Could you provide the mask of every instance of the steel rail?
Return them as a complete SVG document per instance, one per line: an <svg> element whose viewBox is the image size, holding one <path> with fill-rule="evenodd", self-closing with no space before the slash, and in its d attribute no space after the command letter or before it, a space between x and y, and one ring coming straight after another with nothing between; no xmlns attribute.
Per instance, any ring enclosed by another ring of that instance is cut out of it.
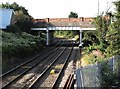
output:
<svg viewBox="0 0 120 89"><path fill-rule="evenodd" d="M8 83L3 86L2 85L2 89L6 88L8 86L12 83L23 75L27 72L32 69L36 66L42 61L48 57L55 52L60 48L60 46L58 47L52 52L44 58L42 59L38 62L32 66L28 69L25 70L27 71L25 71L20 74L14 79L12 80ZM61 46L63 44L62 42Z"/></svg>
<svg viewBox="0 0 120 89"><path fill-rule="evenodd" d="M53 47L49 49L48 49L41 53L35 56L29 60L19 65L5 73L0 76L0 78L3 77L8 74L14 71L24 65L32 61L38 57L39 57L48 51L52 50L54 48L58 45L59 45L60 41L57 43L58 44Z"/></svg>
<svg viewBox="0 0 120 89"><path fill-rule="evenodd" d="M63 66L61 70L60 69L60 73L59 73L57 78L55 82L52 87L52 89L56 89L56 84L57 84L60 77L65 68L66 63L67 65L68 59L69 59L73 49L74 45L73 45L71 50L69 54L68 54Z"/></svg>
<svg viewBox="0 0 120 89"><path fill-rule="evenodd" d="M76 72L76 65L77 57L76 59L77 55L77 52L80 50L76 49L75 53L75 57L73 61L73 74L70 74L63 88L64 89L73 89L74 86L72 85L74 84L76 80L74 79L74 75Z"/></svg>
<svg viewBox="0 0 120 89"><path fill-rule="evenodd" d="M63 89L67 89L69 83L71 79L71 75L70 73L69 77L68 77L66 82L63 88Z"/></svg>
<svg viewBox="0 0 120 89"><path fill-rule="evenodd" d="M72 87L74 80L74 74L70 74L63 88L64 89L72 89Z"/></svg>
<svg viewBox="0 0 120 89"><path fill-rule="evenodd" d="M74 74L72 74L71 77L70 81L67 87L70 89L73 89L71 88L75 86L73 86L74 82Z"/></svg>
<svg viewBox="0 0 120 89"><path fill-rule="evenodd" d="M42 59L38 62L25 71L23 72L14 79L12 80L8 83L3 86L2 89L6 87L16 80L24 74L33 68L40 63L40 62L48 57L54 52L59 49L59 47L57 48L52 52L44 58Z"/></svg>
<svg viewBox="0 0 120 89"><path fill-rule="evenodd" d="M68 47L68 44L67 46L55 59L43 72L34 80L30 86L25 89L33 89L33 88L39 79L48 71L51 67L60 57L65 51Z"/></svg>

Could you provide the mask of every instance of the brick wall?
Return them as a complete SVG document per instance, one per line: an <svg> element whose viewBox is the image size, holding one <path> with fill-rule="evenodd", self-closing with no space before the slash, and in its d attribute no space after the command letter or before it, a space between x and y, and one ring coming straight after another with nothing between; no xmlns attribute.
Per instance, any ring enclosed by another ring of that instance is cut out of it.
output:
<svg viewBox="0 0 120 89"><path fill-rule="evenodd" d="M90 17L84 18L85 17L81 17L79 18L51 18L39 19L35 19L31 20L34 22L91 22L95 19ZM104 19L108 20L111 18L109 16L105 16L102 18L106 18Z"/></svg>
<svg viewBox="0 0 120 89"><path fill-rule="evenodd" d="M84 18L84 21L87 22L91 22L95 19L93 18Z"/></svg>
<svg viewBox="0 0 120 89"><path fill-rule="evenodd" d="M33 19L33 22L89 22L93 21L94 18L85 18L81 17L79 18L52 18L38 19Z"/></svg>

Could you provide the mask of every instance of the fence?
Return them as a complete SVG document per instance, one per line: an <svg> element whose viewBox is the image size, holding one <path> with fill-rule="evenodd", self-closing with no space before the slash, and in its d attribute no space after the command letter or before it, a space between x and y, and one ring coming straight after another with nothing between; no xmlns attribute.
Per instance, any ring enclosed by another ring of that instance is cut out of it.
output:
<svg viewBox="0 0 120 89"><path fill-rule="evenodd" d="M120 76L120 55L118 56L114 56L103 62L92 64L94 65L90 65L83 67L78 68L76 72L77 82L77 87L80 88L85 89L87 87L93 87L95 88L96 86L97 88L102 86L101 85L105 82L106 82L106 81L112 74L117 73L118 76ZM106 78L106 76L109 77L105 80L104 78ZM108 73L109 71L109 75Z"/></svg>

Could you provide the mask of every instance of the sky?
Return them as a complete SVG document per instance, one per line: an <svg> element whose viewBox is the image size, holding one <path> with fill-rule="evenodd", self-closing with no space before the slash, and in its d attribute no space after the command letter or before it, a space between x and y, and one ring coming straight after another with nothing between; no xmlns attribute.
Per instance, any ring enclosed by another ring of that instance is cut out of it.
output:
<svg viewBox="0 0 120 89"><path fill-rule="evenodd" d="M16 2L21 6L25 7L28 11L28 12L32 17L36 19L45 18L67 18L70 13L70 12L74 12L78 14L78 17L94 17L98 15L98 1L99 1L99 11L100 13L107 10L109 7L110 9L110 11L114 11L115 8L113 4L111 3L114 1L115 1L117 0L0 0L0 3L4 3L9 2L11 5L11 3Z"/></svg>

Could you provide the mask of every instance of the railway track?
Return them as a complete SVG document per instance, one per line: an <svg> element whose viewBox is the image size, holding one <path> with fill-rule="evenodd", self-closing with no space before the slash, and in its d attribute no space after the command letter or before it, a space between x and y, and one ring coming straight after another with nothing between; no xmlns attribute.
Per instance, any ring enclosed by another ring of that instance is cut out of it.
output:
<svg viewBox="0 0 120 89"><path fill-rule="evenodd" d="M74 74L70 74L63 88L64 89L73 89L74 88L73 83L74 85Z"/></svg>
<svg viewBox="0 0 120 89"><path fill-rule="evenodd" d="M72 46L72 49L71 47L70 51L67 56L63 64L64 64L59 74L58 75L58 76L54 84L53 83L52 89L55 89L59 87L58 84L59 86L59 79L63 72L64 72L65 68L66 65L72 52L74 46Z"/></svg>
<svg viewBox="0 0 120 89"><path fill-rule="evenodd" d="M78 46L76 47L75 45L74 49L71 54L70 59L68 63L66 69L65 67L65 71L61 74L64 74L59 78L59 82L58 80L59 84L57 85L54 86L60 87L64 89L74 89L74 86L76 82L76 63L78 59L79 61L79 57L78 53L79 55L79 50Z"/></svg>
<svg viewBox="0 0 120 89"><path fill-rule="evenodd" d="M16 80L21 76L34 67L38 64L43 60L50 56L51 54L57 50L58 50L58 49L60 46L56 48L56 46L60 44L58 43L57 45L49 49L38 55L34 57L20 65L14 68L6 73L2 75L2 89L3 89L13 82L14 81ZM45 53L48 51L49 51L46 56ZM41 60L37 59L37 58L41 57Z"/></svg>
<svg viewBox="0 0 120 89"><path fill-rule="evenodd" d="M58 44L56 48L52 48L53 51L51 52L50 50L52 49L49 49L49 53L46 54L48 55L42 56L46 53L44 51L43 54L40 55L31 59L30 60L18 66L17 66L16 70L15 68L13 69L9 72L3 75L2 74L3 80L2 89L17 89L15 88L20 89L34 89L38 88L39 89L41 87L53 87L51 88L55 89L58 82L57 81L59 80L59 76L61 76L61 74L64 70L65 66L68 61L74 47L75 46L69 47L68 46L70 45L67 45L67 47L62 47L62 44L64 44L64 42L59 46L58 47L59 43ZM57 70L55 74L50 74L50 71L56 67L58 66L56 65L60 65L60 68L56 68L55 70ZM46 84L46 82L49 82L49 78L53 79L52 83L50 83L51 85ZM32 63L31 61L36 59L38 57L42 57L37 60L40 60ZM8 76L10 76L10 75L10 73L12 77L13 74L19 75L12 78ZM64 58L66 60L61 60ZM18 73L16 72L13 71L18 71ZM29 65L30 62L31 65ZM72 43L71 41L70 43ZM21 71L20 69L21 67ZM28 65L27 63L28 62ZM6 77L7 76L9 77Z"/></svg>
<svg viewBox="0 0 120 89"><path fill-rule="evenodd" d="M73 70L71 73L69 73L66 81L63 86L63 89L74 89L74 85L76 81L75 75L76 73L76 63L79 57L79 55L76 55L79 53L79 49L75 49L74 55L73 59L74 59L72 64L73 68L72 66Z"/></svg>
<svg viewBox="0 0 120 89"><path fill-rule="evenodd" d="M10 70L0 76L0 77L4 78L3 77L9 74L22 66L32 61L36 58L43 55L45 53L51 50L57 46L60 42L59 40L58 44L57 44L53 47L51 48L47 48L49 49L45 50L41 53L33 57L27 61L21 64Z"/></svg>
<svg viewBox="0 0 120 89"><path fill-rule="evenodd" d="M68 61L73 48L74 47L67 47L57 56L59 57L56 57L54 61L53 60L53 64L52 62L49 67L42 73L43 74L39 76L37 80L32 83L27 89L38 89L42 87L42 88L45 87L49 87L53 88L51 87L55 88L55 86L59 78L60 75L61 77L61 74L64 70L64 68L67 62ZM60 67L61 68L56 69L56 72L58 73L53 74L49 74L52 69L56 67L57 67L58 64ZM65 58L65 60L61 60L64 58ZM66 55L67 52L68 55Z"/></svg>

